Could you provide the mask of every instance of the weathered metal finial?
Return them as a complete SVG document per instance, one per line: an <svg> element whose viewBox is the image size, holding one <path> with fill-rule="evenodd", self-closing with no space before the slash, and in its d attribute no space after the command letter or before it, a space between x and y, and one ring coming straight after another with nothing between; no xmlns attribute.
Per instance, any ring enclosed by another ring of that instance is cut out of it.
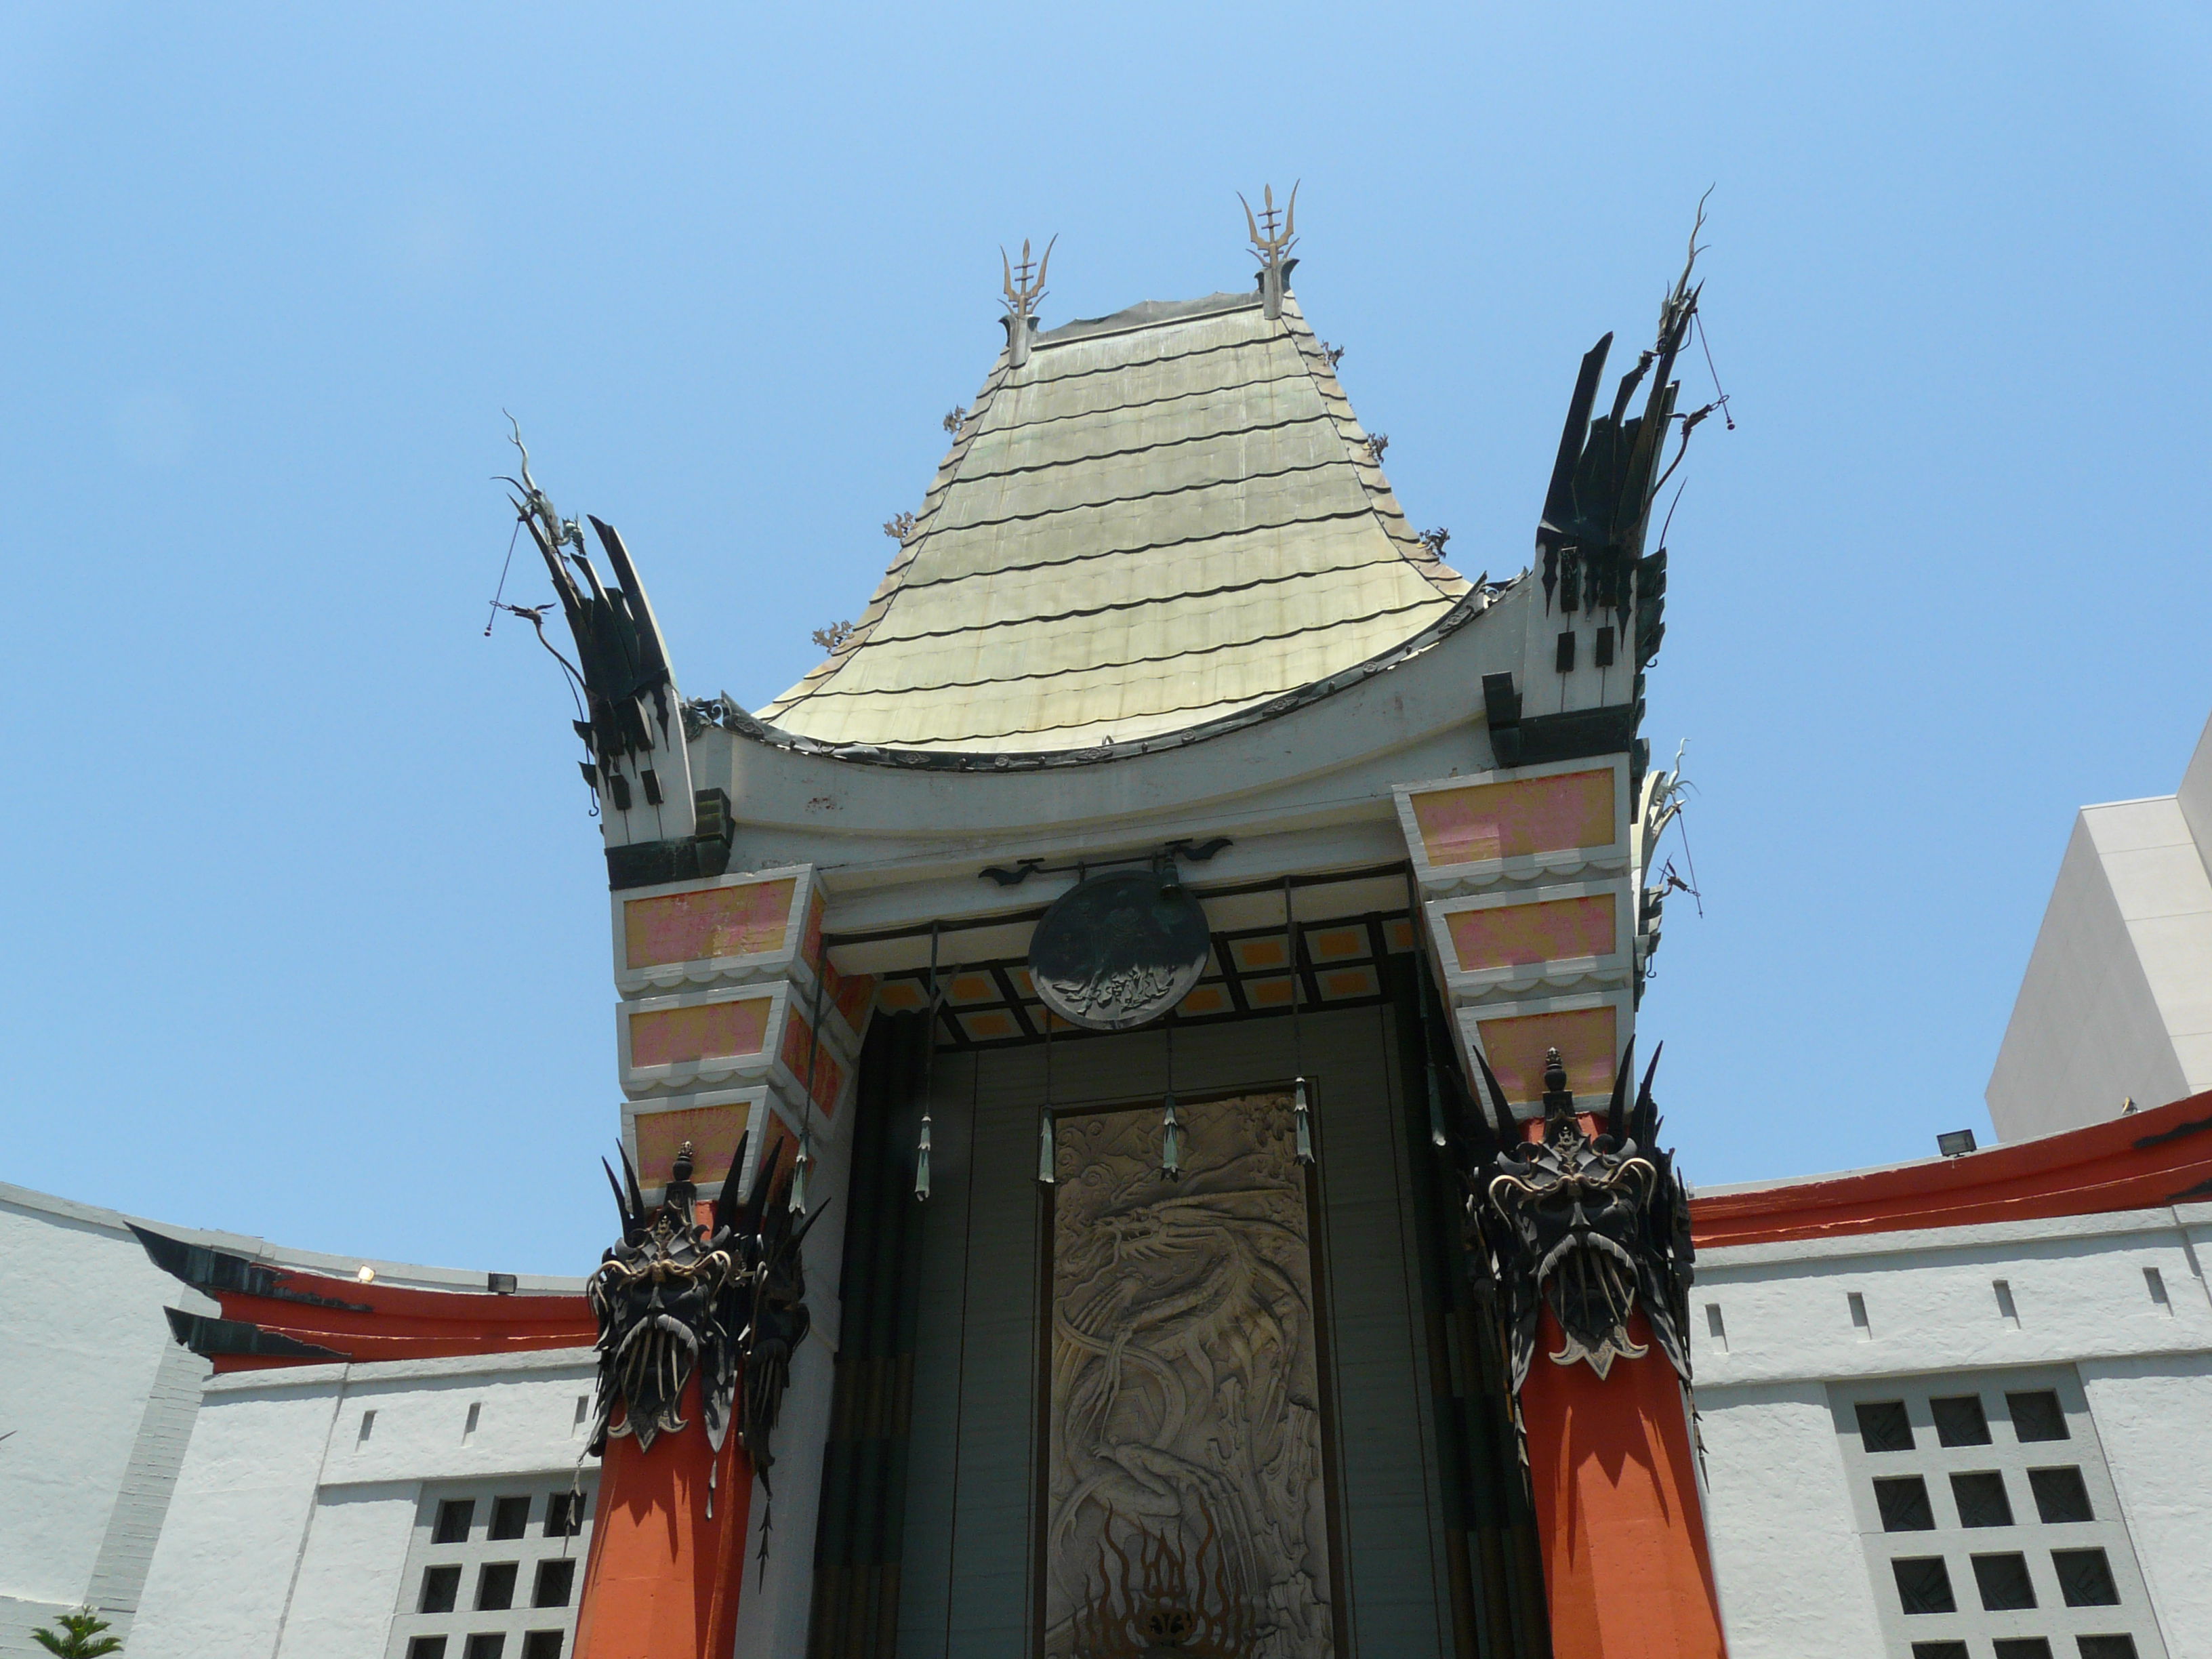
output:
<svg viewBox="0 0 2212 1659"><path fill-rule="evenodd" d="M1264 315L1272 319L1279 317L1289 276L1297 262L1286 257L1295 243L1295 200L1298 185L1295 183L1285 208L1279 216L1273 203L1271 184L1263 189L1263 208L1257 216L1240 191L1239 198L1247 214L1248 229L1255 256L1261 264L1257 281L1263 297Z"/></svg>
<svg viewBox="0 0 2212 1659"><path fill-rule="evenodd" d="M1045 294L1044 283L1050 255L1057 239L1055 235L1048 243L1042 257L1032 261L1030 242L1024 238L1022 258L1017 266L1001 248L1010 364L1018 368L1027 361L1030 335L1034 331L1036 308Z"/></svg>

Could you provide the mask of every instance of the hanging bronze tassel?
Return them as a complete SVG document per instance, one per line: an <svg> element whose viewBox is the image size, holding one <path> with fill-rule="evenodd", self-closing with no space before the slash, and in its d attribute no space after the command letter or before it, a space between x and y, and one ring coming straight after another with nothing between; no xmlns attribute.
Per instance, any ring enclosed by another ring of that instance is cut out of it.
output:
<svg viewBox="0 0 2212 1659"><path fill-rule="evenodd" d="M932 922L922 1097L925 1109L921 1117L915 1157L915 1198L918 1201L927 1201L931 1194L932 1121L927 1109L933 1078L933 1062L937 1042L937 1022L939 1010L938 975L939 924Z"/></svg>
<svg viewBox="0 0 2212 1659"><path fill-rule="evenodd" d="M1171 1013L1165 1029L1167 1049L1167 1082L1162 1132L1161 1172L1164 1178L1171 1182L1180 1181L1182 1173L1181 1162L1180 1125L1174 1088L1174 1024Z"/></svg>
<svg viewBox="0 0 2212 1659"><path fill-rule="evenodd" d="M1291 876L1284 877L1284 908L1289 957L1294 1064L1298 1069L1294 1081L1293 1115L1296 1158L1302 1165L1311 1166L1316 1160L1311 1129L1308 1083L1303 1071L1301 1008L1303 936L1295 918Z"/></svg>
<svg viewBox="0 0 2212 1659"><path fill-rule="evenodd" d="M1055 1152L1054 1123L1053 1054L1054 1018L1048 1009L1042 1012L1045 1022L1044 1054L1044 1097L1040 1115L1039 1146L1036 1179L1041 1185L1056 1184Z"/></svg>

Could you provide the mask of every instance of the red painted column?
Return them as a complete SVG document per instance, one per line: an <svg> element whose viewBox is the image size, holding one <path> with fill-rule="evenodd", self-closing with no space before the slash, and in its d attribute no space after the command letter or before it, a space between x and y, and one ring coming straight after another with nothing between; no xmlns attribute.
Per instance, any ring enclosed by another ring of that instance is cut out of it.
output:
<svg viewBox="0 0 2212 1659"><path fill-rule="evenodd" d="M754 1472L740 1448L733 1424L719 1457L710 1449L699 1418L699 1380L695 1376L684 1394L685 1430L659 1437L642 1454L633 1437L610 1438L602 1470L574 1652L576 1659L727 1659L733 1651ZM708 1515L710 1468L714 1472L713 1515Z"/></svg>
<svg viewBox="0 0 2212 1659"><path fill-rule="evenodd" d="M1721 1659L1725 1649L1686 1415L1675 1372L1656 1346L1638 1359L1617 1359L1603 1380L1585 1363L1558 1366L1547 1357L1562 1345L1559 1328L1547 1310L1542 1316L1536 1357L1520 1395L1540 1535L1555 1659ZM1630 1334L1638 1345L1650 1345L1650 1329L1640 1310L1631 1317Z"/></svg>

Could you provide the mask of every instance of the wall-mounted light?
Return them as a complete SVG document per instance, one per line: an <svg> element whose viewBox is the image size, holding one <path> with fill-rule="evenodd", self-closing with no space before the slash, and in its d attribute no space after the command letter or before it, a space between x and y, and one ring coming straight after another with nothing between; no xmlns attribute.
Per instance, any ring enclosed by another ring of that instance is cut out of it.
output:
<svg viewBox="0 0 2212 1659"><path fill-rule="evenodd" d="M1940 1155L1948 1158L1960 1157L1977 1151L1977 1141L1974 1133L1969 1128L1938 1133L1937 1140Z"/></svg>

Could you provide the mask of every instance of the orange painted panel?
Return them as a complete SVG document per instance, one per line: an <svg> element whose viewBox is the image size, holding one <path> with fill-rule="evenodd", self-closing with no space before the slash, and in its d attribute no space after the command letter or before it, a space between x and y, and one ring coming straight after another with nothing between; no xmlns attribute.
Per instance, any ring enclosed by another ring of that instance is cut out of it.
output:
<svg viewBox="0 0 2212 1659"><path fill-rule="evenodd" d="M1349 1000L1378 995L1380 988L1373 967L1363 966L1327 972L1319 975L1319 986L1323 997L1334 1000Z"/></svg>
<svg viewBox="0 0 2212 1659"><path fill-rule="evenodd" d="M723 1181L730 1170L740 1139L750 1120L749 1105L726 1104L638 1115L635 1120L637 1146L637 1172L641 1184L661 1185L670 1179L675 1158L686 1140L694 1147L694 1180L702 1183Z"/></svg>
<svg viewBox="0 0 2212 1659"><path fill-rule="evenodd" d="M1607 893L1528 904L1492 907L1449 914L1447 922L1460 969L1470 972L1502 967L1611 954L1617 947L1616 895Z"/></svg>
<svg viewBox="0 0 2212 1659"><path fill-rule="evenodd" d="M1249 973L1267 969L1285 967L1288 961L1288 946L1284 936L1262 936L1231 941L1231 951L1236 966L1240 973Z"/></svg>
<svg viewBox="0 0 2212 1659"><path fill-rule="evenodd" d="M1322 963L1364 957L1369 954L1370 941L1364 927L1345 927L1322 930L1308 930L1305 941L1308 956L1311 960Z"/></svg>
<svg viewBox="0 0 2212 1659"><path fill-rule="evenodd" d="M923 985L909 979L885 981L879 991L879 1000L884 1008L895 1012L919 1011L927 1005L927 992Z"/></svg>
<svg viewBox="0 0 2212 1659"><path fill-rule="evenodd" d="M1617 1060L1615 1009L1608 1005L1594 1008L1507 1017L1478 1021L1483 1051L1510 1102L1517 1104L1541 1099L1546 1051L1558 1048L1567 1069L1570 1087L1577 1094L1607 1094L1613 1085Z"/></svg>
<svg viewBox="0 0 2212 1659"><path fill-rule="evenodd" d="M1218 983L1195 987L1179 1006L1179 1012L1194 1017L1224 1013L1233 1012L1233 1004L1226 988Z"/></svg>
<svg viewBox="0 0 2212 1659"><path fill-rule="evenodd" d="M738 1057L763 1052L771 999L762 997L641 1012L630 1014L631 1066L640 1067L715 1058Z"/></svg>
<svg viewBox="0 0 2212 1659"><path fill-rule="evenodd" d="M1560 1328L1546 1310L1534 1361L1521 1395L1554 1651L1580 1659L1724 1659L1725 1650L1683 1399L1675 1373L1656 1347L1639 1359L1617 1359L1604 1380L1583 1364L1559 1367L1546 1357L1562 1344ZM1652 1340L1641 1310L1632 1316L1629 1334L1639 1344Z"/></svg>
<svg viewBox="0 0 2212 1659"><path fill-rule="evenodd" d="M844 1079L843 1070L828 1045L813 1041L812 1026L794 1009L787 1018L780 1055L786 1067L807 1087L817 1106L827 1115L834 1114ZM812 1076L808 1078L811 1054Z"/></svg>
<svg viewBox="0 0 2212 1659"><path fill-rule="evenodd" d="M641 1452L634 1437L611 1438L607 1445L573 1653L575 1659L670 1659L671 1656L728 1655L734 1646L738 1607L747 1582L745 1553L753 1471L732 1431L718 1455L710 1449L702 1426L696 1377L687 1387L681 1408L690 1427L657 1440L649 1452Z"/></svg>
<svg viewBox="0 0 2212 1659"><path fill-rule="evenodd" d="M1442 866L1613 844L1619 832L1613 769L1609 768L1436 790L1410 797L1429 863Z"/></svg>
<svg viewBox="0 0 2212 1659"><path fill-rule="evenodd" d="M785 945L795 878L786 878L628 901L623 907L626 960L631 969L714 958L747 956L781 950Z"/></svg>

